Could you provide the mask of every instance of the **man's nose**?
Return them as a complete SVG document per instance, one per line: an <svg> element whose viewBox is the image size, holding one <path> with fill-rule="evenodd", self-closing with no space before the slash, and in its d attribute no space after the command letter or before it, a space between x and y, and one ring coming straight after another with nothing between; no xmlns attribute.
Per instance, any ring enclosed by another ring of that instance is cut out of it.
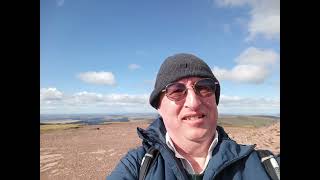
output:
<svg viewBox="0 0 320 180"><path fill-rule="evenodd" d="M200 107L201 103L201 99L200 98L195 92L193 88L188 88L185 102L184 106L193 109L191 110L196 110Z"/></svg>

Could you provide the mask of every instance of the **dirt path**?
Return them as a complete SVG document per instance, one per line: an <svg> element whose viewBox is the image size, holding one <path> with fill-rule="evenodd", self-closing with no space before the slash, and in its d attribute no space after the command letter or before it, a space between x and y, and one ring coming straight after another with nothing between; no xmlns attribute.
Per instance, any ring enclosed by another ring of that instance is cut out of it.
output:
<svg viewBox="0 0 320 180"><path fill-rule="evenodd" d="M132 123L117 123L105 125L96 125L86 126L78 129L60 130L41 134L40 139L40 176L41 180L100 180L104 180L107 174L109 174L118 162L121 157L130 149L140 145L141 142L136 133L136 127L146 128L149 124L142 122L134 122ZM237 142L245 144L257 144L259 148L269 149L276 153L280 153L280 123L267 127L263 127L258 129L254 128L247 128L225 127L225 129Z"/></svg>

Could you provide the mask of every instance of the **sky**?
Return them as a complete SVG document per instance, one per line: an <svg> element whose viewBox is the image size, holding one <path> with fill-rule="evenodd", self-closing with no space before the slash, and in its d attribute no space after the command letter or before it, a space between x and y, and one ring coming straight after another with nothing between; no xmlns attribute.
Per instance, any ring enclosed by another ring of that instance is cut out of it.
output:
<svg viewBox="0 0 320 180"><path fill-rule="evenodd" d="M40 0L40 114L81 114L100 113L111 114L134 113L156 113L149 103L149 96L153 89L157 73L162 63L167 57L179 53L191 53L206 61L219 81L221 88L220 102L218 106L219 113L228 114L256 114L279 115L280 111L280 0L130 0Z"/></svg>

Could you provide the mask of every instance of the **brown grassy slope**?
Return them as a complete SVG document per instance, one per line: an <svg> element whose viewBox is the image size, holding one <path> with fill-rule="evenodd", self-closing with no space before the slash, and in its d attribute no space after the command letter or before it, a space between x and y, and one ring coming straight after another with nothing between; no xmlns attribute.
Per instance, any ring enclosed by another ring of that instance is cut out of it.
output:
<svg viewBox="0 0 320 180"><path fill-rule="evenodd" d="M121 157L125 155L128 150L139 146L141 142L136 133L136 126L146 128L149 123L141 122L127 122L125 123L116 123L104 125L98 125L86 126L76 129L58 130L41 133L40 138L40 178L43 180L58 180L73 179L82 180L93 179L104 180L107 174L109 174L118 162ZM258 144L258 148L267 148L275 152L281 151L279 146L280 138L280 125L278 123L271 126L258 128L248 127L243 128L237 127L225 127L225 129L237 142L245 144Z"/></svg>
<svg viewBox="0 0 320 180"><path fill-rule="evenodd" d="M241 144L255 144L257 145L256 149L266 149L270 150L276 154L280 153L280 122L276 122L268 126L264 126L259 128L245 127L224 127L225 131L229 134L230 138L234 139L236 141Z"/></svg>

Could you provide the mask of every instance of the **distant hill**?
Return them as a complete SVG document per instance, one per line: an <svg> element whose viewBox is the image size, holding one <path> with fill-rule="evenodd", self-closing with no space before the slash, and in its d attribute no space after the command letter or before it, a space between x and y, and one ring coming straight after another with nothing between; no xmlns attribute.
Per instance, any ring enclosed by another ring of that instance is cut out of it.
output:
<svg viewBox="0 0 320 180"><path fill-rule="evenodd" d="M226 116L219 117L218 120L218 125L223 126L236 126L241 127L245 126L252 127L258 127L267 126L275 123L279 121L280 121L280 119L279 117L271 116L266 116L264 115L260 116L254 115L256 116L235 115L224 115Z"/></svg>
<svg viewBox="0 0 320 180"><path fill-rule="evenodd" d="M143 113L139 113L133 114L134 113L130 114L40 114L40 124L57 124L61 123L66 124L70 123L87 124L92 125L97 124L101 124L105 122L125 122L142 120L145 121L145 120L149 121L155 119L156 116L157 118L157 114Z"/></svg>
<svg viewBox="0 0 320 180"><path fill-rule="evenodd" d="M87 124L91 125L104 123L107 122L118 122L139 121L143 121L152 122L156 117L157 119L158 114L125 114L117 115L95 114L74 114L70 115L40 115L40 124L61 124L59 123L67 124L72 123L83 124ZM269 125L275 122L280 120L280 117L268 115L227 115L223 114L219 116L218 121L218 125L225 126L244 126L259 127Z"/></svg>

